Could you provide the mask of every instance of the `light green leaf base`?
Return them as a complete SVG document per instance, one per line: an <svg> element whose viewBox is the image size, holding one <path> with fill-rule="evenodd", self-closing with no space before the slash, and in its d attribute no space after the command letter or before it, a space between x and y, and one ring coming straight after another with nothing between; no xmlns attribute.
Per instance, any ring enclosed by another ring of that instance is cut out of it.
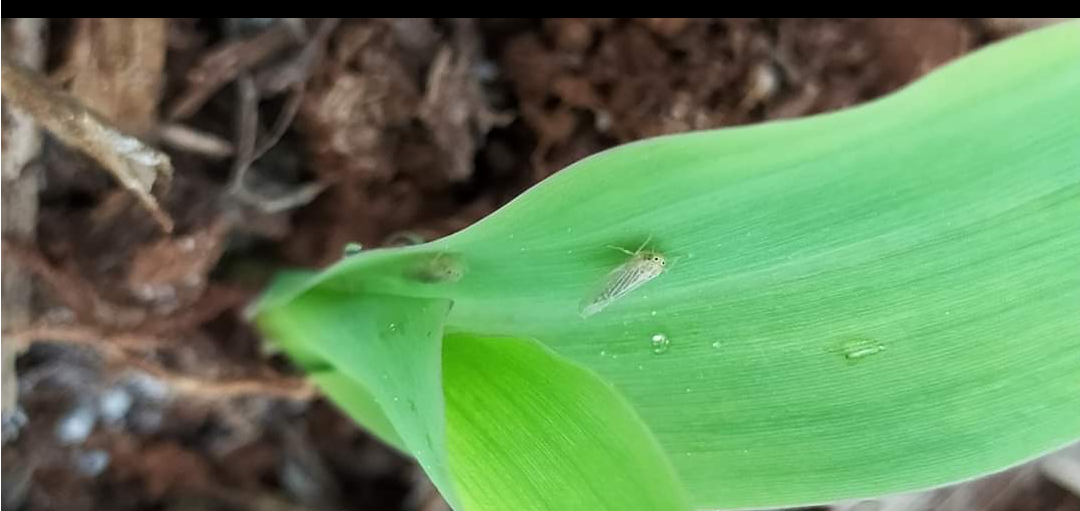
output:
<svg viewBox="0 0 1080 511"><path fill-rule="evenodd" d="M629 406L610 388L592 373L568 363L534 343L525 340L451 335L445 341L445 384L452 473L456 475L466 509L572 509L689 510L689 503L662 451Z"/></svg>

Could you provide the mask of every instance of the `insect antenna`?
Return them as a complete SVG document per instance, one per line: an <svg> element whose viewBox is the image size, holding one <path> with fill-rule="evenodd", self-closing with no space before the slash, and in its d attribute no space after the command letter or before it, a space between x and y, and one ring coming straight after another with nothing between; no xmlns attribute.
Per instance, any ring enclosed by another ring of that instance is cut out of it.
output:
<svg viewBox="0 0 1080 511"><path fill-rule="evenodd" d="M612 249L617 250L631 256L635 256L640 253L648 244L651 241L652 235L649 235L639 248L634 252L629 251L624 248L611 245L606 245L606 247Z"/></svg>

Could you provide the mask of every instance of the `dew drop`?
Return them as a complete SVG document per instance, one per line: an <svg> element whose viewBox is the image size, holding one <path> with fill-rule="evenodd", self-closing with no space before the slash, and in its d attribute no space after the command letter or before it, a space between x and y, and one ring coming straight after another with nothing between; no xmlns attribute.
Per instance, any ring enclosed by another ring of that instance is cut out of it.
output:
<svg viewBox="0 0 1080 511"><path fill-rule="evenodd" d="M606 350L601 350L600 352L600 356L606 356L607 354Z"/></svg>
<svg viewBox="0 0 1080 511"><path fill-rule="evenodd" d="M640 370L644 370L644 366L640 364L636 367Z"/></svg>
<svg viewBox="0 0 1080 511"><path fill-rule="evenodd" d="M349 242L344 246L343 251L343 256L347 257L355 255L362 251L362 244L354 242Z"/></svg>
<svg viewBox="0 0 1080 511"><path fill-rule="evenodd" d="M657 315L657 311L653 310L655 311L651 311L651 316L655 316Z"/></svg>
<svg viewBox="0 0 1080 511"><path fill-rule="evenodd" d="M652 336L651 341L654 354L661 354L667 351L670 345L670 341L666 335L661 333L657 333Z"/></svg>
<svg viewBox="0 0 1080 511"><path fill-rule="evenodd" d="M721 348L721 344L720 341L715 341L710 345L715 349L719 349Z"/></svg>

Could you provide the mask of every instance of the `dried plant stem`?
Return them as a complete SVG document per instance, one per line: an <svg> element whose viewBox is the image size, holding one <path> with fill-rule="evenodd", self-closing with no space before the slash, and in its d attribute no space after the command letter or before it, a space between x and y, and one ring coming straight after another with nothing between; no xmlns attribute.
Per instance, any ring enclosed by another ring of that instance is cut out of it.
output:
<svg viewBox="0 0 1080 511"><path fill-rule="evenodd" d="M183 394L215 399L220 399L243 395L260 395L305 401L314 397L315 391L311 384L302 379L278 376L268 376L260 378L239 378L212 380L180 373L162 366L142 356L140 352L150 348L174 346L178 343L157 337L133 334L107 334L90 327L79 325L33 325L26 328L5 332L4 338L27 345L36 342L59 342L84 346L94 350L114 364L137 368L163 381L170 387Z"/></svg>
<svg viewBox="0 0 1080 511"><path fill-rule="evenodd" d="M24 111L43 127L64 143L77 148L92 157L116 178L120 184L136 196L164 231L171 232L174 225L168 214L161 209L151 192L156 183L171 181L173 170L170 158L165 154L147 145L137 138L121 132L72 96L57 88L31 69L4 56L2 63L2 94L15 106Z"/></svg>

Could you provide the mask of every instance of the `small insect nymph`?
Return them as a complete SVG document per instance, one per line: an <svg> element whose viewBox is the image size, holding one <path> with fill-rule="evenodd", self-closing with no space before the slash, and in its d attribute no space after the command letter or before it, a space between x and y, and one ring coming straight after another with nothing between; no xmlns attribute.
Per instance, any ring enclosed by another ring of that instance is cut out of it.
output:
<svg viewBox="0 0 1080 511"><path fill-rule="evenodd" d="M440 252L431 257L420 260L406 270L406 276L417 281L428 284L437 284L454 283L460 281L467 270L466 264L458 255Z"/></svg>
<svg viewBox="0 0 1080 511"><path fill-rule="evenodd" d="M631 255L630 259L610 272L597 289L583 300L580 304L579 312L581 316L587 318L599 312L614 302L662 274L667 264L667 258L660 252L649 250L643 250L651 239L650 236L635 253L618 247L608 247Z"/></svg>

